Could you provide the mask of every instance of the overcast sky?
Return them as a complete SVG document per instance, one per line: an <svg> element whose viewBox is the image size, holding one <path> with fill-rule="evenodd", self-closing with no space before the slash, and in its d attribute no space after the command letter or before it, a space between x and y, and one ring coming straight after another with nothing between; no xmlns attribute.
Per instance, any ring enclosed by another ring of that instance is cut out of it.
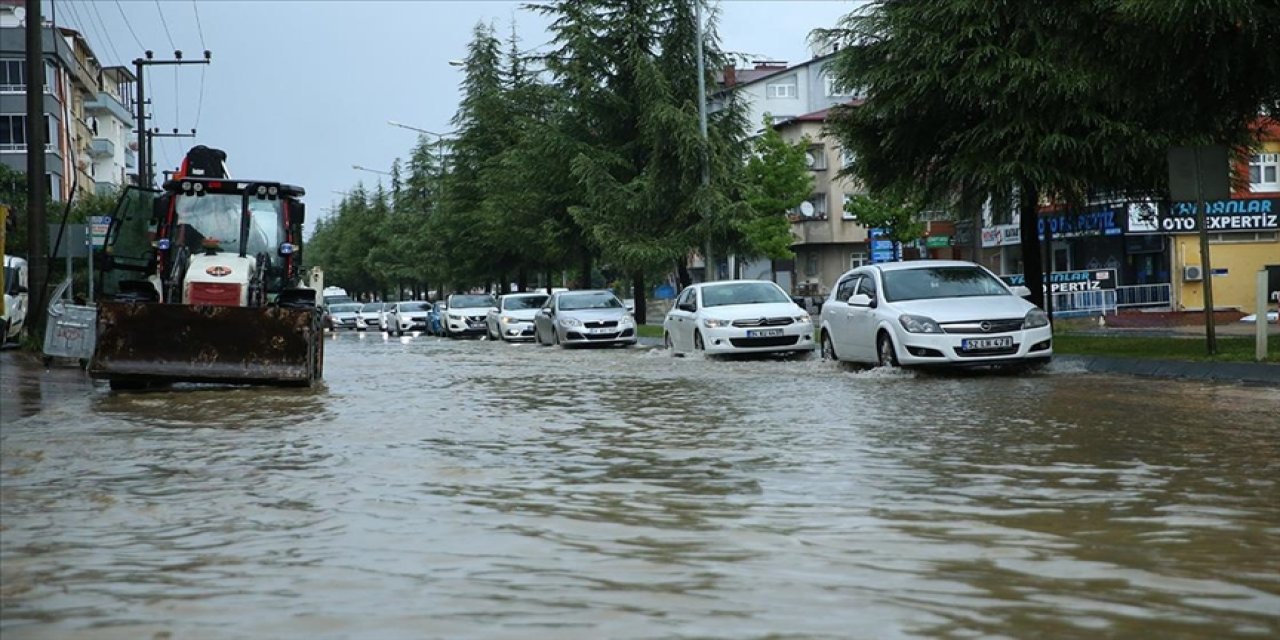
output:
<svg viewBox="0 0 1280 640"><path fill-rule="evenodd" d="M545 18L520 9L522 2L461 0L375 2L371 1L164 1L44 0L45 18L54 9L58 23L82 31L104 64L129 64L144 48L168 58L175 47L192 59L205 47L213 51L213 63L207 66L153 67L146 78L155 127L199 130L197 139L156 139L157 170L175 167L191 144L205 144L226 150L232 175L285 181L305 186L313 220L359 180L373 186L381 176L352 169L353 164L387 171L396 157L406 157L418 134L386 124L390 120L445 133L457 106L461 70L447 63L462 56L477 21L496 22L502 35L508 33L513 18L526 49L549 42ZM725 50L796 63L811 56L806 38L813 28L831 26L856 5L848 0L721 0L719 26Z"/></svg>

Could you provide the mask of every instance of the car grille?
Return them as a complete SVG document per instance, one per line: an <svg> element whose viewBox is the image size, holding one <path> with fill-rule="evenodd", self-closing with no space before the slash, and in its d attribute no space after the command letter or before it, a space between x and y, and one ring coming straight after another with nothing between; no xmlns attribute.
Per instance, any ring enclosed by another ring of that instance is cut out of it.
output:
<svg viewBox="0 0 1280 640"><path fill-rule="evenodd" d="M995 349L964 351L957 347L953 348L954 353L959 357L965 358L1013 355L1017 353L1019 349L1019 344L1012 345L1014 346Z"/></svg>
<svg viewBox="0 0 1280 640"><path fill-rule="evenodd" d="M481 323L486 321L486 316L471 316L466 319L472 323Z"/></svg>
<svg viewBox="0 0 1280 640"><path fill-rule="evenodd" d="M799 336L776 336L772 337L734 338L730 338L730 342L733 346L746 348L753 347L763 347L786 346L793 345L797 343Z"/></svg>
<svg viewBox="0 0 1280 640"><path fill-rule="evenodd" d="M1004 333L1022 330L1023 320L1019 319L1008 319L986 320L966 322L948 323L940 325L944 332L952 334L969 334ZM988 325L986 329L982 328L984 324Z"/></svg>
<svg viewBox="0 0 1280 640"><path fill-rule="evenodd" d="M617 321L589 321L583 323L585 328L611 328L617 326Z"/></svg>
<svg viewBox="0 0 1280 640"><path fill-rule="evenodd" d="M773 326L785 326L793 323L794 319L790 317L775 317L773 318L761 318L736 320L731 323L735 327L750 327Z"/></svg>

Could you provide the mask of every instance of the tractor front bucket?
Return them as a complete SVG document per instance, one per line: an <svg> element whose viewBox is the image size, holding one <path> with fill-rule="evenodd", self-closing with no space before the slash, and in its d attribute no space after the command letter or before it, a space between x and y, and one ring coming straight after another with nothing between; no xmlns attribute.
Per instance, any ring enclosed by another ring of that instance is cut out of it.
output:
<svg viewBox="0 0 1280 640"><path fill-rule="evenodd" d="M96 347L88 370L94 378L110 380L114 388L173 382L198 382L244 384L309 385L321 378L324 340L321 311L313 308L202 306L130 302L103 302L98 305Z"/></svg>

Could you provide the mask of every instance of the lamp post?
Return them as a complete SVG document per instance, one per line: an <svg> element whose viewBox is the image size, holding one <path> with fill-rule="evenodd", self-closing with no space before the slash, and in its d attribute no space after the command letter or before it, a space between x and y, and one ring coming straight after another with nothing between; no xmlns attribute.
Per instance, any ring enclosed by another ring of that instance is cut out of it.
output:
<svg viewBox="0 0 1280 640"><path fill-rule="evenodd" d="M355 171L356 170L364 171L388 176L392 175L391 172L368 168L358 165L353 164L352 167Z"/></svg>
<svg viewBox="0 0 1280 640"><path fill-rule="evenodd" d="M440 173L443 174L444 170L444 162L443 143L449 134L444 134L414 126L405 124L394 120L388 120L387 124L393 126L436 137L437 141L436 145L437 149L437 159Z"/></svg>

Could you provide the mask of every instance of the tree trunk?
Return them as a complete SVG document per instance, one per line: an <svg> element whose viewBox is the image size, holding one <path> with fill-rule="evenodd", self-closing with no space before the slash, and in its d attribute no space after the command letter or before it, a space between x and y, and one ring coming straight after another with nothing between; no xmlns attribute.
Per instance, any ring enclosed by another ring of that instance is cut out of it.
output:
<svg viewBox="0 0 1280 640"><path fill-rule="evenodd" d="M571 284L569 287L579 289L589 289L592 285L592 277L593 263L591 254L585 251L582 256L580 281L575 285Z"/></svg>
<svg viewBox="0 0 1280 640"><path fill-rule="evenodd" d="M528 291L528 271L525 267L518 270L517 281L518 291L523 293Z"/></svg>
<svg viewBox="0 0 1280 640"><path fill-rule="evenodd" d="M1043 309L1045 304L1043 273L1041 258L1041 245L1038 232L1038 192L1036 187L1025 181L1019 186L1020 237L1025 284L1030 290L1029 301Z"/></svg>
<svg viewBox="0 0 1280 640"><path fill-rule="evenodd" d="M678 283L681 291L692 284L692 278L687 265L684 259L679 259L677 262L677 273Z"/></svg>
<svg viewBox="0 0 1280 640"><path fill-rule="evenodd" d="M634 272L632 285L634 305L634 314L637 324L644 324L646 321L646 296L644 275L643 271Z"/></svg>
<svg viewBox="0 0 1280 640"><path fill-rule="evenodd" d="M549 268L544 270L544 284L546 293L549 295L552 293L553 284L552 279L553 273Z"/></svg>

